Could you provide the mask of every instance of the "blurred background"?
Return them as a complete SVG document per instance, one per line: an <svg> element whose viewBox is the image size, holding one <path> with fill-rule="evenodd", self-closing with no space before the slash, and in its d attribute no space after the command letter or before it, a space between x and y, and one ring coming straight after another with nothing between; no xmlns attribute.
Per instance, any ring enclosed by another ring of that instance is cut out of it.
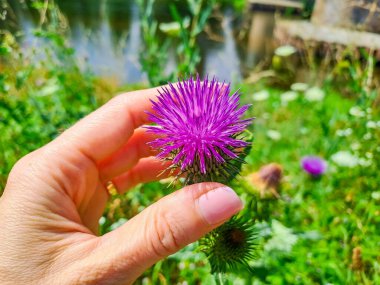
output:
<svg viewBox="0 0 380 285"><path fill-rule="evenodd" d="M225 284L380 284L380 145L380 88L380 0L374 0L79 0L0 0L0 194L4 186L11 167L20 157L52 140L68 127L118 93L158 85L197 73L231 83L234 90L240 89L242 102L254 104L249 114L256 118L250 129L253 135L253 143L240 177L230 183L246 203L246 211L250 211L258 229L258 259L252 261L253 273L242 269L227 276ZM202 253L195 251L194 244L154 266L138 280L137 284L213 284L209 266ZM100 222L102 233L112 230L156 200L173 190L166 180L139 186L126 194L113 196Z"/></svg>

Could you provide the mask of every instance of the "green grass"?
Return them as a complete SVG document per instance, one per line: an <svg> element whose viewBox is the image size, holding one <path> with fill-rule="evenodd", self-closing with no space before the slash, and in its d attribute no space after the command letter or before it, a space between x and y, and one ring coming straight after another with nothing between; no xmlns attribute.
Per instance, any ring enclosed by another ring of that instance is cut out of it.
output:
<svg viewBox="0 0 380 285"><path fill-rule="evenodd" d="M379 191L380 180L377 174L379 166L376 160L379 156L379 148L375 149L379 138L379 130L374 131L374 137L367 141L363 141L363 133L368 132L362 124L368 119L359 119L348 114L350 108L355 105L355 101L342 98L339 94L326 87L326 98L320 102L309 102L301 96L295 101L289 102L287 106L282 105L280 100L281 92L272 89L268 101L255 103L252 112L257 118L254 125L255 142L248 158L247 172L257 170L262 164L277 162L283 166L285 175L280 200L265 201L255 201L263 208L267 207L271 210L258 217L269 224L274 218L290 229L299 238L291 252L286 254L263 251L262 266L257 270L263 274L262 279L274 284L324 284L328 283L339 284L376 284L379 280L379 260L376 248L380 246L380 223L379 200L374 199L373 192ZM366 167L359 166L352 168L339 167L330 160L331 155L339 151L351 151L354 143L360 145L360 153L372 154L374 158L371 165ZM312 179L302 171L299 163L303 155L320 155L329 162L329 171L320 179ZM355 247L361 247L363 268L355 271L350 269L352 262L352 252ZM269 128L278 131L281 135L280 140L272 140L266 135ZM353 128L352 134L347 137L339 137L336 133L337 129ZM379 119L378 114L372 114L375 118ZM248 85L244 90L248 93Z"/></svg>
<svg viewBox="0 0 380 285"><path fill-rule="evenodd" d="M244 270L227 276L227 284L239 279L244 284L341 284L376 284L380 282L380 263L378 251L380 244L380 222L378 162L379 150L377 142L379 138L379 129L365 129L366 121L380 121L379 113L371 113L372 118L358 118L349 114L349 110L357 104L354 100L344 98L328 86L324 87L325 99L319 102L308 102L301 93L297 100L285 104L281 103L281 90L264 87L270 94L267 100L253 103L250 113L256 118L251 129L254 135L254 142L241 176L231 184L246 202L246 209L256 218L260 234L260 260L253 261L254 275ZM84 115L97 107L105 98L96 99L97 90L102 87L95 78L74 68L68 71L49 71L33 70L25 80L25 84L17 89L10 70L5 74L8 91L0 95L1 166L1 184L3 188L11 167L21 156L48 142ZM138 282L145 284L174 284L185 280L190 284L213 284L209 265L201 253L195 252L193 245L151 267ZM115 196L109 204L101 222L102 233L107 232L172 190L165 185L157 182L140 186L122 196ZM252 186L243 177L255 171L263 165L272 162L280 163L285 171L279 199L262 199L252 190ZM351 151L356 143L357 156L364 157L371 152L373 158L371 165L351 168L340 167L331 162L331 156L338 151ZM319 179L311 179L300 167L300 158L308 154L319 155L329 162L328 172ZM252 85L242 85L243 101L252 103ZM353 269L353 249L361 247L360 268ZM336 130L352 128L352 134L347 137L339 137ZM268 137L268 129L279 132L281 138L275 139ZM362 138L370 130L373 136L369 141ZM41 77L41 81L38 86L35 81ZM46 96L39 95L43 89Z"/></svg>

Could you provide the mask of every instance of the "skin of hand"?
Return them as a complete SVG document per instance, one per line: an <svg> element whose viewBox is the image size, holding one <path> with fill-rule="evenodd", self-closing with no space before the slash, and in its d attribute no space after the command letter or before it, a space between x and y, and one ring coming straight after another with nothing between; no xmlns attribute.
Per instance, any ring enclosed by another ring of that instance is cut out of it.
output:
<svg viewBox="0 0 380 285"><path fill-rule="evenodd" d="M81 120L50 143L20 159L12 169L0 201L0 284L131 284L148 268L155 263L201 237L230 218L242 208L242 203L233 190L217 183L204 183L188 186L165 197L147 208L117 229L102 236L97 235L99 220L109 197L105 184L111 180L121 194L139 183L156 180L158 175L166 166L154 158L154 153L146 143L154 138L141 127L148 120L145 111L151 109L150 99L154 100L158 89L147 89L117 96L97 110Z"/></svg>

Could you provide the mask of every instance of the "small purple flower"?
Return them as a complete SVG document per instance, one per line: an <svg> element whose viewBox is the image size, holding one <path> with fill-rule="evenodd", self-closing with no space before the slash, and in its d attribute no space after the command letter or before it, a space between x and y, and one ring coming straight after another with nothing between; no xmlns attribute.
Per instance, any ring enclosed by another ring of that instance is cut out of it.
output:
<svg viewBox="0 0 380 285"><path fill-rule="evenodd" d="M326 161L319 157L315 156L307 156L302 158L301 165L304 171L311 175L315 177L322 176L320 175L324 174L327 169L327 165Z"/></svg>
<svg viewBox="0 0 380 285"><path fill-rule="evenodd" d="M190 78L175 85L171 84L167 87L162 87L156 102L153 102L153 112L149 114L150 120L158 125L147 127L150 131L160 136L149 144L160 150L158 158L171 160L174 166L179 167L182 173L194 176L206 176L210 181L215 181L214 176L223 175L224 170L228 172L228 166L232 166L230 162L237 159L244 148L249 144L245 141L238 137L252 121L252 119L241 119L249 105L239 106L239 99L240 95L237 91L230 96L230 85L217 82L215 78L210 81L206 78L202 83L198 75L196 79ZM195 179L191 176L189 180L195 183L205 179Z"/></svg>

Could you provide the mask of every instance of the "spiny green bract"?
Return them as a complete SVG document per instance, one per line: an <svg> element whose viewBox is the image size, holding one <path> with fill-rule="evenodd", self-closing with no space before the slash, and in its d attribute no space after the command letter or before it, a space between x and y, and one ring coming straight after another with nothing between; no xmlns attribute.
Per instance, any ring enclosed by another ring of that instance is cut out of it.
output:
<svg viewBox="0 0 380 285"><path fill-rule="evenodd" d="M199 250L205 253L211 266L212 273L224 273L236 270L240 264L248 268L246 269L252 270L248 263L250 261L257 258L257 245L256 241L257 235L253 222L247 220L241 217L234 216L227 222L214 230L201 239L199 243Z"/></svg>

